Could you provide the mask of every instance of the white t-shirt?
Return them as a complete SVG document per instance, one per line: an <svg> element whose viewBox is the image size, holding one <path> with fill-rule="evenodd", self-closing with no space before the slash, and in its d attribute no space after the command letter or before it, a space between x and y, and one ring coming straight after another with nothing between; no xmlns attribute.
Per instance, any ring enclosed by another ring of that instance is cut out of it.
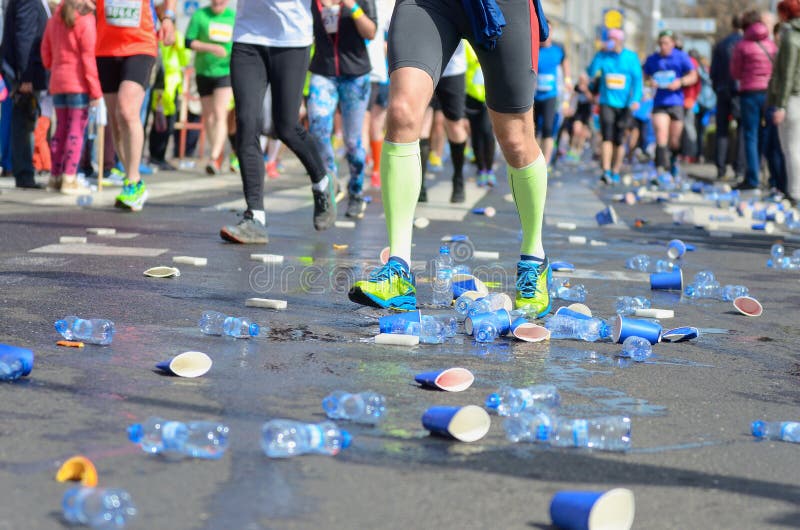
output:
<svg viewBox="0 0 800 530"><path fill-rule="evenodd" d="M462 40L450 59L442 75L444 77L466 74L467 67L466 56L465 52L464 41Z"/></svg>
<svg viewBox="0 0 800 530"><path fill-rule="evenodd" d="M311 0L238 0L233 40L235 42L274 47L301 47L310 46L313 41L313 21L311 13Z"/></svg>
<svg viewBox="0 0 800 530"><path fill-rule="evenodd" d="M386 59L385 36L389 26L392 14L394 8L395 0L376 0L375 4L377 11L377 31L374 39L368 41L367 49L372 69L370 75L370 82L385 84L388 80L388 71Z"/></svg>

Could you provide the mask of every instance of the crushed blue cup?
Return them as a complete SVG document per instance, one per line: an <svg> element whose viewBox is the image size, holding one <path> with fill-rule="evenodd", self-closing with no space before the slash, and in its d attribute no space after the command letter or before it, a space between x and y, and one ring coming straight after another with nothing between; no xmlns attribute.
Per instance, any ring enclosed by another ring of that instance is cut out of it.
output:
<svg viewBox="0 0 800 530"><path fill-rule="evenodd" d="M608 205L606 208L596 213L595 218L598 224L598 225L602 226L610 224L617 224L618 217L613 207Z"/></svg>
<svg viewBox="0 0 800 530"><path fill-rule="evenodd" d="M663 332L660 339L664 342L676 343L695 339L700 335L698 328L688 326L686 327L680 327L671 329Z"/></svg>
<svg viewBox="0 0 800 530"><path fill-rule="evenodd" d="M629 530L633 524L635 513L635 499L632 491L622 488L616 488L606 492L590 491L561 491L555 494L551 501L550 508L550 516L554 526L561 530Z"/></svg>
<svg viewBox="0 0 800 530"><path fill-rule="evenodd" d="M7 362L19 361L22 367L22 371L21 376L28 376L32 370L34 362L34 354L31 350L7 344L0 344L0 359Z"/></svg>

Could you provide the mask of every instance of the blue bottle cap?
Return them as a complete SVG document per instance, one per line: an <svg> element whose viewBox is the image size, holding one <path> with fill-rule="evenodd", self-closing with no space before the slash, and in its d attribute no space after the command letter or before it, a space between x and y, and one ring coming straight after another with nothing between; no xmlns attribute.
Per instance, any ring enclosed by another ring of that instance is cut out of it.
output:
<svg viewBox="0 0 800 530"><path fill-rule="evenodd" d="M130 441L134 443L139 443L143 438L144 432L143 425L136 423L138 424L133 424L129 426L127 430L129 442Z"/></svg>
<svg viewBox="0 0 800 530"><path fill-rule="evenodd" d="M258 336L260 331L260 328L258 324L254 323L251 323L249 327L249 334L252 336Z"/></svg>
<svg viewBox="0 0 800 530"><path fill-rule="evenodd" d="M350 446L352 442L352 438L351 434L347 431L343 430L339 431L341 432L342 443L341 445L342 449L346 449Z"/></svg>
<svg viewBox="0 0 800 530"><path fill-rule="evenodd" d="M450 252L450 250L448 246L446 245L441 245L439 250L440 254L449 254Z"/></svg>
<svg viewBox="0 0 800 530"><path fill-rule="evenodd" d="M765 422L761 420L757 420L752 423L751 427L751 431L754 437L761 438L765 437L766 426Z"/></svg>
<svg viewBox="0 0 800 530"><path fill-rule="evenodd" d="M501 396L497 393L493 393L488 395L485 401L485 406L490 409L497 410L501 402Z"/></svg>
<svg viewBox="0 0 800 530"><path fill-rule="evenodd" d="M551 430L549 425L540 424L537 428L536 435L536 441L548 441L550 437Z"/></svg>
<svg viewBox="0 0 800 530"><path fill-rule="evenodd" d="M66 320L61 319L56 321L54 325L55 329L58 333L62 333L66 331L68 326Z"/></svg>

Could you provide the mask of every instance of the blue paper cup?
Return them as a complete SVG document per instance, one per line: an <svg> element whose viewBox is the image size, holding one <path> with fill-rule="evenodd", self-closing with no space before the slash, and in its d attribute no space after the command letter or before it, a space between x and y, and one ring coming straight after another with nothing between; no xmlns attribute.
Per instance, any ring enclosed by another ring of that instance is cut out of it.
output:
<svg viewBox="0 0 800 530"><path fill-rule="evenodd" d="M488 433L491 423L491 419L489 415L483 408L472 405L462 407L452 406L437 406L429 408L422 416L422 426L433 434L454 439L465 442L473 442L482 438Z"/></svg>
<svg viewBox="0 0 800 530"><path fill-rule="evenodd" d="M397 323L401 321L412 323L414 322L419 323L421 322L421 314L419 310L415 310L413 311L388 315L379 318L380 333L391 333Z"/></svg>
<svg viewBox="0 0 800 530"><path fill-rule="evenodd" d="M631 336L636 336L641 337L647 340L652 344L656 344L660 341L662 330L661 325L647 320L624 317L620 315L616 318L612 335L614 342L622 344L625 339Z"/></svg>
<svg viewBox="0 0 800 530"><path fill-rule="evenodd" d="M511 329L511 319L510 314L506 309L501 309L493 312L478 314L467 317L464 324L466 333L469 335L473 335L475 330L477 330L481 322L488 319L494 323L499 335L507 335Z"/></svg>
<svg viewBox="0 0 800 530"><path fill-rule="evenodd" d="M683 274L681 268L677 268L672 271L660 273L651 273L650 277L651 289L654 290L668 290L683 291Z"/></svg>
<svg viewBox="0 0 800 530"><path fill-rule="evenodd" d="M609 206L604 209L596 213L595 217L597 222L600 226L611 224L615 224L618 218L613 206Z"/></svg>
<svg viewBox="0 0 800 530"><path fill-rule="evenodd" d="M210 357L204 353L195 351L189 351L178 355L170 360L157 363L156 367L161 370L180 377L191 378L200 377L209 371L213 363Z"/></svg>
<svg viewBox="0 0 800 530"><path fill-rule="evenodd" d="M452 278L453 292L454 300L466 292L471 291L479 292L481 296L485 296L489 293L488 289L481 280L470 274L454 274Z"/></svg>
<svg viewBox="0 0 800 530"><path fill-rule="evenodd" d="M681 327L668 330L662 333L661 340L665 342L681 342L691 340L697 338L699 335L699 330L695 327Z"/></svg>
<svg viewBox="0 0 800 530"><path fill-rule="evenodd" d="M9 364L19 361L22 367L22 376L28 376L32 370L34 362L34 353L30 350L16 346L5 344L0 344L0 359Z"/></svg>
<svg viewBox="0 0 800 530"><path fill-rule="evenodd" d="M541 342L550 338L550 331L546 328L530 322L521 317L512 322L511 327L511 334L518 339L527 342Z"/></svg>
<svg viewBox="0 0 800 530"><path fill-rule="evenodd" d="M465 390L471 386L474 381L474 375L468 370L464 368L456 367L443 370L422 373L415 375L415 381L423 386L451 392L459 392Z"/></svg>
<svg viewBox="0 0 800 530"><path fill-rule="evenodd" d="M557 316L563 316L570 317L582 320L591 320L592 316L570 309L569 307L564 306L559 308L558 308L554 314Z"/></svg>
<svg viewBox="0 0 800 530"><path fill-rule="evenodd" d="M633 524L635 512L635 499L632 491L622 488L617 488L606 492L582 491L563 491L556 493L551 501L550 508L550 515L554 526L562 530L629 530Z"/></svg>
<svg viewBox="0 0 800 530"><path fill-rule="evenodd" d="M686 253L687 249L687 245L682 241L678 239L670 240L667 246L667 254L670 259L679 259Z"/></svg>
<svg viewBox="0 0 800 530"><path fill-rule="evenodd" d="M575 266L571 263L563 261L550 262L550 267L552 271L575 271Z"/></svg>

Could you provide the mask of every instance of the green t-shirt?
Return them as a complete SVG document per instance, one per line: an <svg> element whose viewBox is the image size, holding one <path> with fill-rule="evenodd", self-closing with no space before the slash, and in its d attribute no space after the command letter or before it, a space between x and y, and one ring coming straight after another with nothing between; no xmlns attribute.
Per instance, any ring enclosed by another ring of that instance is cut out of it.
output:
<svg viewBox="0 0 800 530"><path fill-rule="evenodd" d="M218 14L214 13L210 6L195 11L189 23L185 36L186 40L195 40L205 43L222 45L226 50L226 56L221 58L207 52L196 52L195 65L196 74L207 77L221 77L230 75L230 57L232 46L233 31L235 20L235 11L229 8Z"/></svg>

